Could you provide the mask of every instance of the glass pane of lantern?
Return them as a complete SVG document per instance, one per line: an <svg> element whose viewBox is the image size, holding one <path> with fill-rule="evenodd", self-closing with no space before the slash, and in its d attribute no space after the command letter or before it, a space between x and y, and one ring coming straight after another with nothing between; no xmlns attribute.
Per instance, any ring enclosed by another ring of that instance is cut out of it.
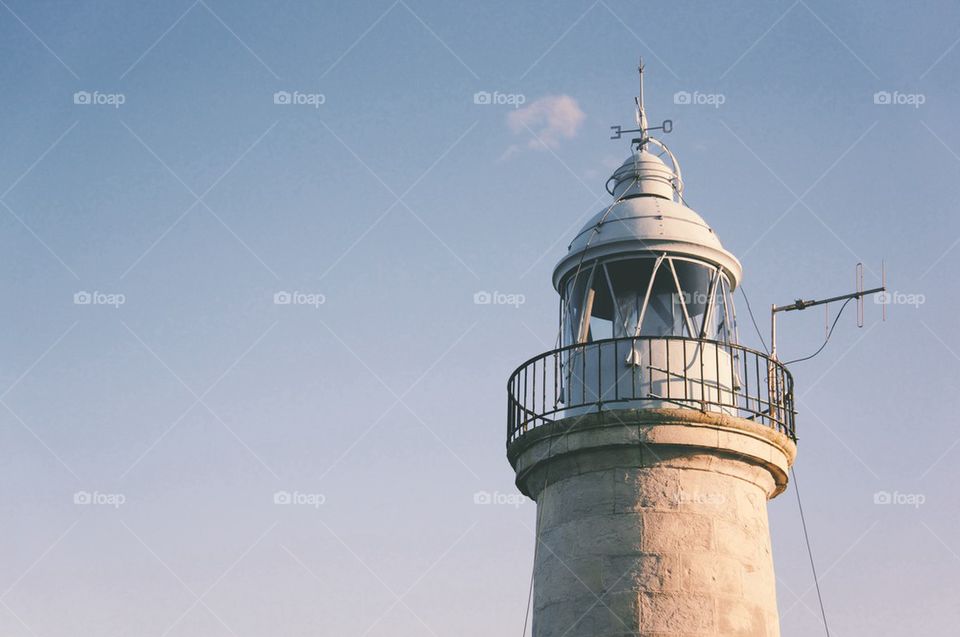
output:
<svg viewBox="0 0 960 637"><path fill-rule="evenodd" d="M712 282L709 301L705 317L707 323L703 333L704 338L712 340L726 340L724 335L726 328L726 311L722 283L722 276L714 269L711 275Z"/></svg>
<svg viewBox="0 0 960 637"><path fill-rule="evenodd" d="M641 335L650 337L667 336L683 336L687 334L681 300L671 271L667 263L657 270L641 328Z"/></svg>
<svg viewBox="0 0 960 637"><path fill-rule="evenodd" d="M733 299L733 294L730 288L729 282L724 274L721 276L722 296L724 300L725 316L724 320L725 338L728 342L734 343L738 342L738 338L736 328L736 314Z"/></svg>
<svg viewBox="0 0 960 637"><path fill-rule="evenodd" d="M703 327L703 322L709 306L713 269L699 263L677 259L672 259L676 272L682 297L688 314L693 324L694 332L691 336L698 337Z"/></svg>
<svg viewBox="0 0 960 637"><path fill-rule="evenodd" d="M582 268L578 274L570 278L567 284L565 292L566 296L566 312L563 336L566 344L572 344L577 341L588 291L593 275L595 264L591 263Z"/></svg>
<svg viewBox="0 0 960 637"><path fill-rule="evenodd" d="M632 337L638 334L638 324L644 299L656 260L652 258L641 258L613 261L606 265L614 297L613 333L614 337Z"/></svg>
<svg viewBox="0 0 960 637"><path fill-rule="evenodd" d="M718 275L718 279L715 287L712 314L709 331L707 338L714 339L720 341L728 341L727 318L728 314L725 301L725 296L722 281L722 275Z"/></svg>
<svg viewBox="0 0 960 637"><path fill-rule="evenodd" d="M713 297L714 306L711 312L709 322L704 338L733 343L737 342L735 320L735 312L731 293L729 287L729 282L725 275L720 273L718 282L715 286Z"/></svg>
<svg viewBox="0 0 960 637"><path fill-rule="evenodd" d="M606 265L599 265L596 270L592 282L593 300L590 317L590 329L589 340L593 341L612 338L614 336L613 329L613 323L617 313L609 275Z"/></svg>

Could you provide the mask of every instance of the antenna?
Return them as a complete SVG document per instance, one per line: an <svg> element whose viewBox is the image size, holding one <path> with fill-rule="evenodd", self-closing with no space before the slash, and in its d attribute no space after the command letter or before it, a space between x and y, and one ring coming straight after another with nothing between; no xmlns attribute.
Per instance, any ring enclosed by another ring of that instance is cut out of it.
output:
<svg viewBox="0 0 960 637"><path fill-rule="evenodd" d="M792 304L780 306L773 304L771 308L771 356L772 360L777 360L776 347L777 325L776 321L778 313L801 310L811 307L827 304L838 301L848 301L855 298L857 302L857 327L862 328L864 324L864 309L863 300L865 296L886 292L885 268L882 264L882 283L880 287L863 290L863 263L858 263L856 267L855 276L856 291L849 293L818 300L814 299L809 300L797 299ZM882 314L885 322L885 303ZM827 333L828 339L832 328Z"/></svg>
<svg viewBox="0 0 960 637"><path fill-rule="evenodd" d="M639 93L634 99L636 107L635 118L637 129L624 129L619 125L609 127L613 132L610 139L616 140L621 139L624 133L639 133L641 137L632 139L631 143L636 145L638 150L642 150L651 139L648 134L649 131L662 130L666 135L673 131L673 120L664 120L660 126L650 127L645 111L643 87L643 77L645 66L641 56L637 67L639 78Z"/></svg>
<svg viewBox="0 0 960 637"><path fill-rule="evenodd" d="M882 281L881 281L883 289L886 290L886 286L885 265L883 261L881 261L881 275ZM882 321L886 321L886 309L887 303L882 303Z"/></svg>
<svg viewBox="0 0 960 637"><path fill-rule="evenodd" d="M858 263L856 267L855 282L858 295L856 298L857 304L857 324L858 328L862 328L864 324L864 311L863 288L863 267L862 263Z"/></svg>

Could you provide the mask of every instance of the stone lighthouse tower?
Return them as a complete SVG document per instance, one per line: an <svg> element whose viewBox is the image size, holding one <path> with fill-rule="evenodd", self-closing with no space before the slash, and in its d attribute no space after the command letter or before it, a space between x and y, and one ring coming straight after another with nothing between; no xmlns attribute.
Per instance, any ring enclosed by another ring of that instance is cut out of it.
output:
<svg viewBox="0 0 960 637"><path fill-rule="evenodd" d="M741 266L701 216L684 203L681 173L676 158L650 131L672 129L670 121L652 129L644 113L641 65L641 89L637 101L637 129L614 133L635 133L631 154L606 183L613 200L579 231L553 272L553 283L560 296L558 348L527 360L508 379L508 454L520 490L537 502L533 627L534 637L711 636L776 637L779 626L766 502L784 491L796 452L792 377L780 362L739 344L732 294L742 278Z"/></svg>

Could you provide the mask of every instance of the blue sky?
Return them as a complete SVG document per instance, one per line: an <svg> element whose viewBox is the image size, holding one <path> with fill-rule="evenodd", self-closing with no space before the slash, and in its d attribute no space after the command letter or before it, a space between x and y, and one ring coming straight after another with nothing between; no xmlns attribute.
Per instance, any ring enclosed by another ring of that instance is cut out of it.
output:
<svg viewBox="0 0 960 637"><path fill-rule="evenodd" d="M5 0L0 5L0 141L0 249L4 257L0 385L0 491L5 523L0 629L4 635L490 634L521 630L533 549L534 505L474 505L476 492L515 494L505 454L504 383L513 368L555 341L557 299L549 275L577 228L608 201L602 185L629 148L608 138L610 124L631 124L638 55L647 61L647 110L654 121L671 117L676 129L666 138L685 170L686 198L744 264L744 285L764 330L769 304L848 292L859 260L875 285L882 259L899 299L880 324L880 307L868 302L866 327L858 330L848 309L823 355L796 366L800 482L828 616L836 635L945 634L959 621L958 421L951 402L960 378L956 269L960 260L960 130L957 126L960 10L949 2L638 3L622 1L449 3L415 0L351 3L181 1L75 3ZM769 504L784 636L817 634L819 622L793 490ZM813 310L782 318L779 344L784 359L806 355L823 341L823 313ZM475 305L478 290L523 295L522 305ZM920 506L874 504L880 491L924 496ZM723 104L674 104L677 92L723 97ZM277 491L319 496L298 506L274 505ZM738 294L743 341L759 347ZM482 90L524 104L474 104ZM523 112L539 100L554 124ZM77 492L98 494L101 504L74 504ZM275 104L277 91L299 96L300 104ZM298 293L294 304L273 303L281 292ZM518 118L548 142L538 145Z"/></svg>

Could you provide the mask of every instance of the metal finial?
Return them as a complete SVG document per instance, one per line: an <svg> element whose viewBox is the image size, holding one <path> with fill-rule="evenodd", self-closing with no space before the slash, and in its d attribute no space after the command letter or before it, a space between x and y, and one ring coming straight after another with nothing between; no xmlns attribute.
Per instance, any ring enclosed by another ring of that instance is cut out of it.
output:
<svg viewBox="0 0 960 637"><path fill-rule="evenodd" d="M644 62L641 56L638 63L639 85L639 95L635 98L636 108L636 121L638 128L642 131L647 131L647 120L644 106L643 85Z"/></svg>
<svg viewBox="0 0 960 637"><path fill-rule="evenodd" d="M632 139L638 151L644 149L651 140L648 134L652 131L661 130L665 133L671 133L673 125L671 120L664 120L661 126L651 127L645 111L643 77L645 66L641 56L637 67L639 78L639 93L634 99L636 108L635 113L636 129L625 130L619 125L610 127L613 132L610 139L620 139L623 133L640 133L639 137Z"/></svg>

